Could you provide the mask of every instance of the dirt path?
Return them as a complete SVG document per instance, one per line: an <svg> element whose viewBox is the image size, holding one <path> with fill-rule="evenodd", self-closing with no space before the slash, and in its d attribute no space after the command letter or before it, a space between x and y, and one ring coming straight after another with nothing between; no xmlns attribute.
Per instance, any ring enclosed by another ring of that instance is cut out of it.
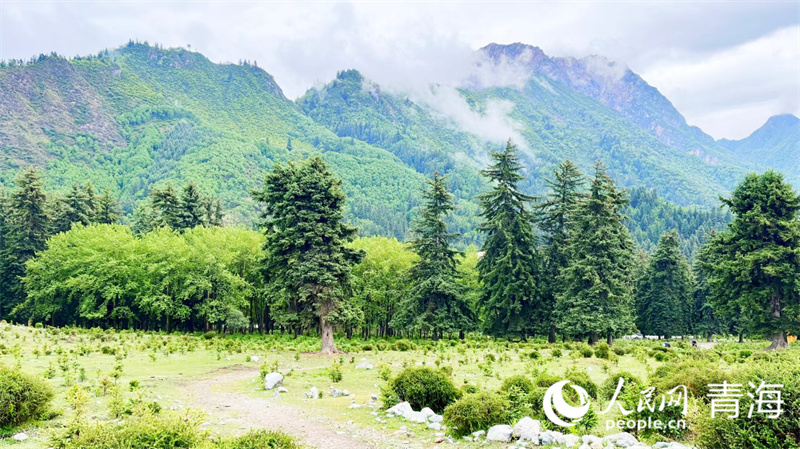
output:
<svg viewBox="0 0 800 449"><path fill-rule="evenodd" d="M313 417L307 412L295 407L277 403L271 397L255 398L232 392L224 391L231 385L257 376L258 372L251 368L234 367L218 370L208 378L186 384L193 404L209 413L212 422L234 422L244 430L255 429L281 430L300 439L304 444L317 449L371 449L380 447L378 443L383 439L377 432L359 429L354 432L349 428L350 432L336 431L331 428L333 423L323 417Z"/></svg>

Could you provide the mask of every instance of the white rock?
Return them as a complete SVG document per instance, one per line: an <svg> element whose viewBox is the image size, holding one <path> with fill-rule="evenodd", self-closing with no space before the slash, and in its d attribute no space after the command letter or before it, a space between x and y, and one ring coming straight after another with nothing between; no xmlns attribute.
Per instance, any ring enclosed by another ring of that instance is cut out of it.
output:
<svg viewBox="0 0 800 449"><path fill-rule="evenodd" d="M257 362L261 359L257 356L251 356L250 359L253 362Z"/></svg>
<svg viewBox="0 0 800 449"><path fill-rule="evenodd" d="M13 436L13 438L14 440L19 441L24 441L28 439L29 438L27 434L23 433L18 433Z"/></svg>
<svg viewBox="0 0 800 449"><path fill-rule="evenodd" d="M653 449L687 449L687 447L677 442L657 442L657 443L653 445Z"/></svg>
<svg viewBox="0 0 800 449"><path fill-rule="evenodd" d="M580 444L580 439L577 435L570 434L558 436L555 440L556 444L564 445L569 448L576 447Z"/></svg>
<svg viewBox="0 0 800 449"><path fill-rule="evenodd" d="M428 421L432 423L441 423L443 420L443 416L441 415L435 414L433 415L428 417Z"/></svg>
<svg viewBox="0 0 800 449"><path fill-rule="evenodd" d="M355 369L371 370L373 369L373 365L368 363L361 363L357 365L356 365Z"/></svg>
<svg viewBox="0 0 800 449"><path fill-rule="evenodd" d="M531 418L527 416L517 422L513 429L513 436L523 441L534 441L538 442L538 437L541 432L541 425L540 421Z"/></svg>
<svg viewBox="0 0 800 449"><path fill-rule="evenodd" d="M371 398L373 401L377 401L379 398L380 397L376 394L371 394Z"/></svg>
<svg viewBox="0 0 800 449"><path fill-rule="evenodd" d="M540 445L549 445L555 443L557 438L563 435L562 433L555 431L544 431L540 436Z"/></svg>
<svg viewBox="0 0 800 449"><path fill-rule="evenodd" d="M401 402L387 410L387 412L396 416L405 417L409 414L414 412L412 408L408 402Z"/></svg>
<svg viewBox="0 0 800 449"><path fill-rule="evenodd" d="M404 416L410 421L416 423L425 423L426 421L426 416L420 412L413 411Z"/></svg>
<svg viewBox="0 0 800 449"><path fill-rule="evenodd" d="M436 414L433 410L427 407L426 407L419 411L427 418Z"/></svg>
<svg viewBox="0 0 800 449"><path fill-rule="evenodd" d="M627 448L633 446L638 443L638 440L632 435L626 432L620 432L622 433L613 434L605 437L604 440L605 443L613 443L616 447Z"/></svg>
<svg viewBox="0 0 800 449"><path fill-rule="evenodd" d="M283 376L280 373L275 372L265 375L265 389L270 390L276 386L281 384L283 380Z"/></svg>
<svg viewBox="0 0 800 449"><path fill-rule="evenodd" d="M428 423L428 428L430 429L437 430L435 431L441 430L442 426L440 422L430 422L432 423Z"/></svg>
<svg viewBox="0 0 800 449"><path fill-rule="evenodd" d="M486 441L495 441L502 442L506 443L511 441L513 430L511 426L507 425L497 425L490 428L487 433L486 437Z"/></svg>
<svg viewBox="0 0 800 449"><path fill-rule="evenodd" d="M284 387L279 387L277 390L278 393L287 393L290 391Z"/></svg>
<svg viewBox="0 0 800 449"><path fill-rule="evenodd" d="M474 438L479 438L486 434L486 431L482 430L478 430L480 431L473 432L472 434Z"/></svg>
<svg viewBox="0 0 800 449"><path fill-rule="evenodd" d="M339 397L344 395L343 391L335 388L333 387L331 387L330 396L335 397Z"/></svg>
<svg viewBox="0 0 800 449"><path fill-rule="evenodd" d="M318 389L314 385L309 391L304 394L308 398L315 399L319 398L319 393Z"/></svg>

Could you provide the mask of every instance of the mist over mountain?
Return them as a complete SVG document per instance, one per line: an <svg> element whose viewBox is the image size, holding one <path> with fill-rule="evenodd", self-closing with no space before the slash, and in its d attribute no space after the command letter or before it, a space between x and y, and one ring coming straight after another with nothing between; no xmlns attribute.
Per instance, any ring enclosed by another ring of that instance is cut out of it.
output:
<svg viewBox="0 0 800 449"><path fill-rule="evenodd" d="M477 241L474 196L486 188L479 172L486 164L488 151L499 149L509 137L522 148L528 172L525 190L537 195L545 186L544 180L557 163L569 158L586 172L597 158L609 166L609 172L623 187L642 188L681 207L709 208L748 172L776 168L798 185L798 129L796 116L775 116L762 128L741 141L716 141L698 128L689 126L678 110L658 90L628 68L597 55L583 58L550 58L537 46L489 44L476 53L474 70L460 84L427 86L413 90L375 84L356 70L344 70L330 83L313 88L294 102L286 98L272 76L252 63L214 64L200 53L132 42L127 45L89 57L68 59L48 54L27 62L7 61L0 69L0 184L11 186L18 169L32 164L45 169L48 186L57 189L90 179L97 187L110 187L129 214L154 187L195 181L204 191L222 198L232 223L252 224L257 212L249 194L273 163L321 154L342 179L349 197L347 217L361 228L362 234L381 234L405 238L424 178L437 171L447 174L459 208L452 225L470 242Z"/></svg>

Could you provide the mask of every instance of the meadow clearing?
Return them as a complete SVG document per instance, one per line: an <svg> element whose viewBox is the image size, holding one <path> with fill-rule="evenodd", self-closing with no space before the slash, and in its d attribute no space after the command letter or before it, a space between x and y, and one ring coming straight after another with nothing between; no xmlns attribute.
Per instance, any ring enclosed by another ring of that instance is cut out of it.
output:
<svg viewBox="0 0 800 449"><path fill-rule="evenodd" d="M661 348L658 341L618 341L608 352L603 344L593 347L581 342L549 344L535 341L521 342L487 339L425 341L393 340L340 340L341 355L319 355L319 338L287 335L264 335L172 334L73 328L40 328L3 324L0 328L0 364L45 378L55 395L43 417L3 431L0 447L33 448L53 447L55 438L80 419L80 426L95 422L104 426L134 420L138 414L179 415L186 421L197 419L196 431L209 441L241 435L252 429L282 430L303 444L315 448L430 448L437 441L462 447L484 446L483 438L472 442L453 434L452 429L433 430L384 413L383 399L390 380L408 366L423 366L447 373L455 386L464 391L496 391L512 376L521 375L535 382L536 378L590 380L597 388L598 405L595 409L605 408L609 378L615 385L618 372L638 377L642 385L658 384L672 367L684 367L667 375L702 392L704 379L731 378L744 368L783 363L797 359L797 345L779 353L758 352L765 341L738 343L724 340L704 348L691 348L690 340L673 339L671 348ZM281 372L286 393L264 389L264 373ZM689 444L695 436L693 414L703 413L697 397L691 400L690 432L677 438ZM607 435L603 416L593 428L571 429L578 434ZM640 435L640 439L649 444L670 439L657 435ZM527 404L527 414L539 417L541 404ZM307 392L315 386L321 394L319 398L309 398ZM348 396L332 397L332 389L347 390ZM12 438L22 432L29 437L22 442Z"/></svg>

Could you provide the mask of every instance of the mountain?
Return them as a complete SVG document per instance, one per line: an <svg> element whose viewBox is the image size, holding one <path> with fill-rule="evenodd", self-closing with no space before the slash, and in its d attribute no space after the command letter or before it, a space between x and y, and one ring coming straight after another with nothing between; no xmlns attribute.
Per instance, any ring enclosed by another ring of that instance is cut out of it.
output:
<svg viewBox="0 0 800 449"><path fill-rule="evenodd" d="M739 157L755 165L767 168L776 168L785 173L800 173L800 119L792 114L784 114L770 117L764 125L742 140L719 140L720 144Z"/></svg>
<svg viewBox="0 0 800 449"><path fill-rule="evenodd" d="M748 171L764 169L763 165L745 157L744 144L717 142L687 122L666 98L629 69L596 56L579 59L550 57L538 48L520 44L487 46L477 53L474 72L457 86L433 85L408 92L377 84L355 70L343 70L329 84L310 90L295 102L287 99L271 75L252 63L218 64L186 49L131 42L117 49L71 60L51 53L28 61L0 62L0 185L11 186L16 173L28 164L45 168L48 188L58 190L90 178L97 188L110 187L128 213L156 187L193 181L206 193L222 198L230 223L253 224L259 211L248 195L274 163L321 155L342 179L349 197L347 217L366 235L379 234L405 238L424 179L436 171L447 175L458 209L450 225L464 235L463 244L478 243L476 195L487 188L479 172L488 162L488 151L501 149L510 136L520 146L527 171L526 191L539 195L555 165L568 158L588 173L594 161L601 158L622 187L648 189L647 216L679 209L697 235L721 219L692 212L716 204L718 195L728 192ZM649 228L633 228L642 240L657 240L653 230L673 222L647 219ZM761 145L778 145L786 132L776 128Z"/></svg>
<svg viewBox="0 0 800 449"><path fill-rule="evenodd" d="M42 56L28 63L11 62L0 69L0 184L11 185L17 170L30 164L46 168L46 181L51 189L90 179L100 188L107 186L118 195L125 210L130 213L137 202L147 197L151 189L170 182L181 184L193 179L204 192L222 197L231 222L252 224L257 212L248 191L260 184L264 172L276 161L303 158L310 154L321 154L341 177L352 200L349 217L367 233L405 236L409 208L415 204L424 177L387 151L359 140L340 138L299 111L268 73L252 64L214 64L199 53L130 42L127 46L90 57L67 59L56 55Z"/></svg>

